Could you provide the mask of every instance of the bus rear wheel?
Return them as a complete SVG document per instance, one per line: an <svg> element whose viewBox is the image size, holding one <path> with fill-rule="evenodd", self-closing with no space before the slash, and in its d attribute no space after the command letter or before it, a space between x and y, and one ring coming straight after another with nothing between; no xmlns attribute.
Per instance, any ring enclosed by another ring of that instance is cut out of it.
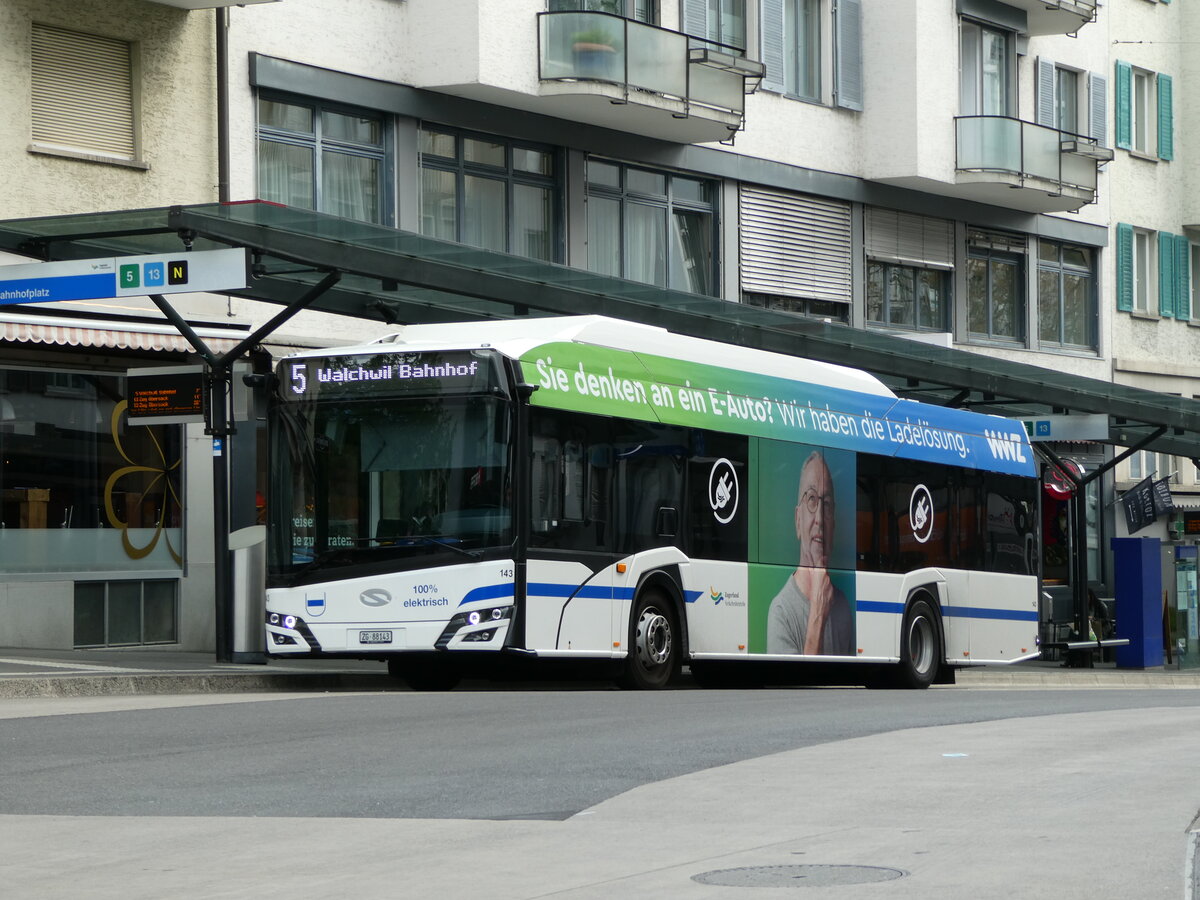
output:
<svg viewBox="0 0 1200 900"><path fill-rule="evenodd" d="M453 663L439 657L420 656L389 658L388 667L389 675L405 682L413 691L449 691L456 687L461 680L462 673Z"/></svg>
<svg viewBox="0 0 1200 900"><path fill-rule="evenodd" d="M899 667L897 673L898 686L913 689L925 689L937 679L942 654L939 624L933 608L928 599L916 599L909 606L905 614L902 627Z"/></svg>
<svg viewBox="0 0 1200 900"><path fill-rule="evenodd" d="M672 606L667 596L657 589L647 589L639 594L635 602L630 623L627 655L620 685L626 689L652 690L664 688L677 673L680 663L680 637Z"/></svg>

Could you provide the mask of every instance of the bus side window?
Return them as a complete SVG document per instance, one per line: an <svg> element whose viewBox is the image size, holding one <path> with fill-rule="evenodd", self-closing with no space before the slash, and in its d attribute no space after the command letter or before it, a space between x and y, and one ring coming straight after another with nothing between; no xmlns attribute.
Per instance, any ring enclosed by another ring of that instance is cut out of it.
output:
<svg viewBox="0 0 1200 900"><path fill-rule="evenodd" d="M532 527L535 532L546 532L556 525L561 513L560 479L561 457L561 447L557 440L550 437L534 436L532 440Z"/></svg>

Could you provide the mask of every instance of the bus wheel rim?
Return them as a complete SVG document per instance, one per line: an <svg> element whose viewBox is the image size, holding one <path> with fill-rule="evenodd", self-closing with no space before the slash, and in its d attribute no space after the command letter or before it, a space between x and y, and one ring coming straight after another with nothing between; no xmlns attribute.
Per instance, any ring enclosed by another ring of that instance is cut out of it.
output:
<svg viewBox="0 0 1200 900"><path fill-rule="evenodd" d="M910 660L914 670L921 673L927 672L931 667L933 658L933 639L932 624L926 617L918 616L912 622L909 631L908 651Z"/></svg>
<svg viewBox="0 0 1200 900"><path fill-rule="evenodd" d="M662 665L670 658L672 638L670 624L666 617L654 609L647 609L642 612L637 628L636 652L645 667L650 668Z"/></svg>

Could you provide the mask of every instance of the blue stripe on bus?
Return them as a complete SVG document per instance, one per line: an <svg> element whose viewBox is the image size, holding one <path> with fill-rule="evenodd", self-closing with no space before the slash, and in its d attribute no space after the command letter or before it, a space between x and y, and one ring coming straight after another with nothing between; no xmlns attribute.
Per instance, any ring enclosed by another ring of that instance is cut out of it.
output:
<svg viewBox="0 0 1200 900"><path fill-rule="evenodd" d="M460 602L460 606L472 602L514 597L514 586L512 582L508 582L475 588L469 591Z"/></svg>
<svg viewBox="0 0 1200 900"><path fill-rule="evenodd" d="M691 604L697 601L704 593L703 591L690 591L684 590L684 597L685 603Z"/></svg>
<svg viewBox="0 0 1200 900"><path fill-rule="evenodd" d="M1033 610L1017 610L955 606L943 606L942 611L944 616L953 617L1025 621L1038 622L1038 613Z"/></svg>
<svg viewBox="0 0 1200 900"><path fill-rule="evenodd" d="M942 606L942 616L950 617L1026 621L1036 622L1038 618L1037 611L1010 610L994 608L985 608L958 606ZM860 612L903 614L905 607L904 603L887 601L857 601L856 610Z"/></svg>

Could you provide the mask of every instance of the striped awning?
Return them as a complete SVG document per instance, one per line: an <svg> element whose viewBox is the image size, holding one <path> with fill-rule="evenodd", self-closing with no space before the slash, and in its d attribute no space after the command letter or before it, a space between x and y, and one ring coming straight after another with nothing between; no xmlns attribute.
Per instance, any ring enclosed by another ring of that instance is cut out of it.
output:
<svg viewBox="0 0 1200 900"><path fill-rule="evenodd" d="M9 314L0 316L0 342L47 344L73 347L124 350L190 353L194 351L187 339L167 323L160 325L76 319L62 319ZM244 335L212 329L198 328L197 332L214 352L225 352L233 348Z"/></svg>

